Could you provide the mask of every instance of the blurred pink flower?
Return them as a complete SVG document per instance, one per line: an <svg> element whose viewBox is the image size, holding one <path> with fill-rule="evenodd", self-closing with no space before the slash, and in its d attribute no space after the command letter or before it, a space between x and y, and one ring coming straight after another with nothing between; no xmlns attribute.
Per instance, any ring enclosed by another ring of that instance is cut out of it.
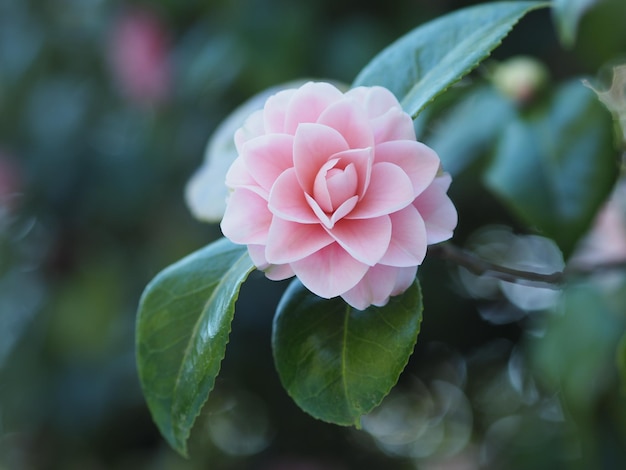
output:
<svg viewBox="0 0 626 470"><path fill-rule="evenodd" d="M353 307L360 309L387 304L390 296L401 294L411 285L425 256L427 245L450 239L457 222L456 210L446 193L451 181L449 174L439 174L440 160L434 151L416 140L412 121L392 93L382 87L356 88L344 94L329 83L309 83L299 88L282 91L269 98L263 109L252 114L234 136L238 154L226 177L227 186L232 189L221 226L223 232L233 243L246 244L253 262L271 279L280 280L296 275L309 290L324 298L340 296Z"/></svg>
<svg viewBox="0 0 626 470"><path fill-rule="evenodd" d="M607 263L626 261L626 180L622 179L616 185L612 194L598 213L590 231L583 239L569 262L573 266L590 267Z"/></svg>
<svg viewBox="0 0 626 470"><path fill-rule="evenodd" d="M155 13L149 10L136 8L123 11L113 24L109 44L109 55L112 72L122 91L130 100L141 105L152 105L162 103L167 97L170 89L171 79L171 71L169 37L168 31Z"/></svg>

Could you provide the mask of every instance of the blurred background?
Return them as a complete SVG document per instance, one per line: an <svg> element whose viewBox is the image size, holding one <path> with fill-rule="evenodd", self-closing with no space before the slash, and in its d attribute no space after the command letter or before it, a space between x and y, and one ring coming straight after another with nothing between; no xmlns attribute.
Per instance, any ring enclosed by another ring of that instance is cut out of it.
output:
<svg viewBox="0 0 626 470"><path fill-rule="evenodd" d="M270 340L272 315L285 284L266 281L258 272L252 275L242 291L225 360L214 391L192 437L190 460L177 456L160 437L144 403L135 368L134 345L135 312L143 288L162 268L220 236L218 225L196 222L185 205L184 186L203 160L205 146L215 127L239 104L267 87L308 76L349 82L378 51L420 23L474 2L456 0L318 1L297 3L286 0L140 1L106 0L0 0L0 469L328 469L625 468L626 401L620 387L614 352L625 324L625 276L613 272L566 292L517 287L474 277L434 258L420 270L425 294L425 316L416 350L397 387L376 411L363 419L363 430L341 428L314 420L295 407L280 385L271 357ZM568 50L559 45L549 10L534 12L524 19L485 65L467 80L489 85L490 66L519 54L535 56L545 67L549 84L580 75L596 76L603 67L626 53L626 4L621 0L606 0L584 16L576 45ZM516 223L468 169L451 192L462 219L455 239L458 244L479 247L485 257L497 260L504 244L536 270L562 269L564 261L560 251L546 238L515 235ZM605 214L595 247L607 247L607 229L613 236L607 259L626 256L625 194L622 186ZM421 129L423 139L445 154L435 111ZM590 238L579 258L599 256Z"/></svg>

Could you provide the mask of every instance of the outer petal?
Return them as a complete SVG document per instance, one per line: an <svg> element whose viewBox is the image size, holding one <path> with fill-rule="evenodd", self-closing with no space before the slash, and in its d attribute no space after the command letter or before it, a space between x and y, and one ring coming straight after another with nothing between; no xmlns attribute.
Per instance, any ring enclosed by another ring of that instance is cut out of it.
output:
<svg viewBox="0 0 626 470"><path fill-rule="evenodd" d="M432 182L435 177L440 166L440 160L437 154L431 149L425 145L414 140L399 140L378 144L375 148L375 156L376 162L387 162L392 163L402 168L410 178L413 185L415 197L425 190Z"/></svg>
<svg viewBox="0 0 626 470"><path fill-rule="evenodd" d="M294 166L298 180L303 190L312 195L316 175L322 166L334 155L348 149L348 144L339 132L327 126L316 124L306 123L300 125L295 133L293 158Z"/></svg>
<svg viewBox="0 0 626 470"><path fill-rule="evenodd" d="M344 293L353 287L363 278L369 266L356 260L335 242L321 250L303 259L290 264L294 272L306 288L322 298L332 298Z"/></svg>
<svg viewBox="0 0 626 470"><path fill-rule="evenodd" d="M265 244L266 242L272 218L272 214L267 207L267 202L259 195L245 188L238 188L230 196L223 219L220 226L225 236L235 243L242 244Z"/></svg>
<svg viewBox="0 0 626 470"><path fill-rule="evenodd" d="M303 224L291 222L283 220L278 217L274 217L269 230L265 254L267 261L273 264L283 264L297 261L310 255L334 242L334 239L318 224Z"/></svg>
<svg viewBox="0 0 626 470"><path fill-rule="evenodd" d="M293 137L285 134L272 134L258 137L245 143L242 148L241 155L249 173L259 185L269 192L278 176L287 169L293 167Z"/></svg>
<svg viewBox="0 0 626 470"><path fill-rule="evenodd" d="M334 239L352 256L359 261L370 266L378 263L387 250L391 239L392 227L390 216L382 216L369 219L352 220L344 218L336 223L333 228L327 230Z"/></svg>
<svg viewBox="0 0 626 470"><path fill-rule="evenodd" d="M383 264L398 267L413 267L421 264L426 254L427 242L427 234L425 225L423 220L419 213L413 205L410 205L405 208L390 215L392 226L392 231L391 240L387 251L379 262Z"/></svg>
<svg viewBox="0 0 626 470"><path fill-rule="evenodd" d="M396 275L396 280L394 288L391 293L391 296L399 295L403 293L411 286L415 279L417 274L418 268L417 266L411 267L397 268Z"/></svg>
<svg viewBox="0 0 626 470"><path fill-rule="evenodd" d="M417 273L417 267L403 268L392 267L383 265L376 265L370 269L361 281L352 289L343 294L342 297L348 304L357 309L363 310L372 305L379 306L383 306L388 303L390 296L400 295L406 291L414 281Z"/></svg>
<svg viewBox="0 0 626 470"><path fill-rule="evenodd" d="M317 82L309 82L298 89L291 98L288 105L285 117L285 132L293 135L298 127L303 123L312 123L316 122L323 111L333 103L343 98L343 93L329 83Z"/></svg>
<svg viewBox="0 0 626 470"><path fill-rule="evenodd" d="M361 219L377 217L383 215L392 213L405 207L414 200L414 194L413 185L407 174L398 166L394 164L386 162L382 162L373 164L370 183L363 198L351 213L345 217L352 219Z"/></svg>
<svg viewBox="0 0 626 470"><path fill-rule="evenodd" d="M392 108L382 115L371 120L370 124L374 131L375 139L376 143L399 140L415 140L416 136L411 117L402 110L397 108Z"/></svg>
<svg viewBox="0 0 626 470"><path fill-rule="evenodd" d="M357 100L365 109L369 119L378 117L384 114L390 109L397 109L402 110L401 106L396 97L386 88L378 86L372 87L357 87L348 91L345 95Z"/></svg>
<svg viewBox="0 0 626 470"><path fill-rule="evenodd" d="M425 222L428 244L438 243L447 240L452 237L454 229L458 222L458 215L455 206L449 198L446 193L451 183L451 177L448 173L436 178L430 186L421 194L416 199L413 204L420 213Z"/></svg>
<svg viewBox="0 0 626 470"><path fill-rule="evenodd" d="M257 268L263 271L268 279L278 281L286 279L294 276L293 270L291 268L289 264L273 265L267 262L265 258L265 246L261 245L248 245L248 252L251 259Z"/></svg>
<svg viewBox="0 0 626 470"><path fill-rule="evenodd" d="M285 117L287 108L289 103L296 91L296 89L289 89L287 90L283 90L268 98L263 109L263 115L266 133L285 133Z"/></svg>
<svg viewBox="0 0 626 470"><path fill-rule="evenodd" d="M374 145L374 136L369 121L363 111L363 108L354 100L344 98L328 107L320 116L317 122L333 128L339 132L344 138L351 149L364 148L370 147Z"/></svg>
<svg viewBox="0 0 626 470"><path fill-rule="evenodd" d="M363 310L372 305L382 307L388 303L390 296L399 295L408 289L415 279L417 268L400 268L381 265L376 265L370 269L360 282L353 288L342 295L342 298L351 306L359 310Z"/></svg>
<svg viewBox="0 0 626 470"><path fill-rule="evenodd" d="M265 127L262 110L257 110L250 115L245 121L242 127L241 127L235 132L234 137L235 144L238 152L240 152L242 146L245 142L261 135L265 134Z"/></svg>
<svg viewBox="0 0 626 470"><path fill-rule="evenodd" d="M319 219L314 213L306 199L305 194L300 186L294 169L292 167L281 174L276 180L269 195L268 207L271 212L286 220L305 224L318 223Z"/></svg>

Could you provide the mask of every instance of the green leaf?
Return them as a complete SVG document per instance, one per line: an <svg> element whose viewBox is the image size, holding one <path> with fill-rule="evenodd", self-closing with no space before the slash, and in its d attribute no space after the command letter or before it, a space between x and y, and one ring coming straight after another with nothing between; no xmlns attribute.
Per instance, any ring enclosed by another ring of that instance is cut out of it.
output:
<svg viewBox="0 0 626 470"><path fill-rule="evenodd" d="M162 434L172 447L183 455L187 454L187 441L194 422L214 385L224 355L234 311L234 306L241 285L253 268L245 246L235 245L226 239L221 239L188 256L159 273L146 288L140 301L137 321L136 350L139 375L145 397L153 418Z"/></svg>
<svg viewBox="0 0 626 470"><path fill-rule="evenodd" d="M575 41L579 22L586 11L600 0L553 0L552 8L553 16L562 43L567 46L572 46Z"/></svg>
<svg viewBox="0 0 626 470"><path fill-rule="evenodd" d="M567 257L576 243L589 227L599 207L609 194L617 175L616 152L613 145L612 125L609 114L600 104L592 92L586 88L577 80L563 85L542 112L526 118L520 117L507 126L497 146L495 159L485 176L486 184L522 221L537 229L544 235L554 239Z"/></svg>
<svg viewBox="0 0 626 470"><path fill-rule="evenodd" d="M432 135L424 142L436 151L440 158L443 168L454 176L458 175L480 157L488 153L505 125L513 119L516 114L516 108L512 101L506 98L490 86L481 86L459 100L457 104L436 122ZM480 115L480 119L476 119L476 115Z"/></svg>
<svg viewBox="0 0 626 470"><path fill-rule="evenodd" d="M272 343L276 366L282 383L289 394L302 409L318 419L341 425L359 425L360 417L376 407L396 383L412 352L419 332L422 315L421 291L417 280L403 295L392 297L385 307L370 307L363 311L354 310L340 298L328 300L320 298L311 293L296 279L289 287L279 305L275 316Z"/></svg>
<svg viewBox="0 0 626 470"><path fill-rule="evenodd" d="M405 111L415 118L428 103L473 69L495 49L512 28L524 15L533 10L548 6L548 3L530 2L496 2L461 9L417 27L379 53L358 75L353 86L384 86L393 92L400 101Z"/></svg>
<svg viewBox="0 0 626 470"><path fill-rule="evenodd" d="M621 339L618 344L616 358L621 380L621 385L622 393L626 396L626 333L622 335Z"/></svg>

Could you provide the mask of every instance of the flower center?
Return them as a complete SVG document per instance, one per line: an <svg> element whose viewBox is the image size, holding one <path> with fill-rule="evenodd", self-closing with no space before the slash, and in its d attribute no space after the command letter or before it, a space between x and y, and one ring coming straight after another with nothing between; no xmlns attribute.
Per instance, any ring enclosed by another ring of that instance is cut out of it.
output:
<svg viewBox="0 0 626 470"><path fill-rule="evenodd" d="M339 159L331 159L320 170L315 178L313 195L322 210L328 214L332 213L338 208L347 200L356 194L358 181L356 168L354 164L350 163L342 168L341 163Z"/></svg>

